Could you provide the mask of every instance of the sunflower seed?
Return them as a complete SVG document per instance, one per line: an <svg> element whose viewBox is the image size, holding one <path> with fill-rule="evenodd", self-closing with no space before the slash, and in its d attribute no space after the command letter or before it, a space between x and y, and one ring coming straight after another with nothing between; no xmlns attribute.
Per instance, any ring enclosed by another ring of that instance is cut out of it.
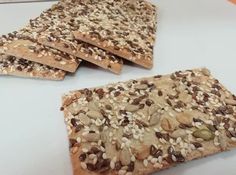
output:
<svg viewBox="0 0 236 175"><path fill-rule="evenodd" d="M138 110L139 108L139 106L135 105L128 104L127 106L126 104L125 110L129 112L134 112Z"/></svg>
<svg viewBox="0 0 236 175"><path fill-rule="evenodd" d="M103 115L98 111L89 111L88 113L87 111L87 116L89 116L91 118L95 119L100 118L98 119L103 119Z"/></svg>

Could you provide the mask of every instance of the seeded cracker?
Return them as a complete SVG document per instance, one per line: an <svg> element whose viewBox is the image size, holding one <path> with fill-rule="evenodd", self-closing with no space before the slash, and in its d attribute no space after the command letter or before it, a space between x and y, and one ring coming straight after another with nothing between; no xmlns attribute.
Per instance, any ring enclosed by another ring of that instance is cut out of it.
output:
<svg viewBox="0 0 236 175"><path fill-rule="evenodd" d="M66 71L71 72L75 72L77 68L81 61L73 56L55 49L50 48L42 45L37 42L37 40L33 39L32 33L27 35L27 36L22 34L22 29L21 31L10 33L7 35L3 35L0 39L0 48L1 52L5 53L8 55L10 55L25 59L31 61L46 65Z"/></svg>
<svg viewBox="0 0 236 175"><path fill-rule="evenodd" d="M65 72L61 70L56 69L51 67L36 63L12 56L9 56L1 54L0 57L0 75L10 75L22 77L38 78L42 79L55 80L63 80L65 76Z"/></svg>
<svg viewBox="0 0 236 175"><path fill-rule="evenodd" d="M77 30L73 20L76 16L81 14L77 14L73 13L80 7L76 4L69 2L71 1L66 1L66 3L61 2L56 4L51 8L41 14L37 19L31 20L30 24L24 30L23 34L27 36L27 35L34 32L34 38L38 40L41 43L57 49L85 60L118 74L120 73L123 65L122 59L96 47L84 42L74 39L72 32Z"/></svg>
<svg viewBox="0 0 236 175"><path fill-rule="evenodd" d="M73 164L74 171L74 175L94 175L106 173L108 175L112 175L116 174L121 175L144 175L153 173L176 165L188 161L231 149L236 147L236 96L233 95L219 83L219 81L213 78L208 69L199 69L176 72L170 75L161 76L157 76L113 84L102 87L71 92L63 97L63 107L60 109L64 111L70 142L70 152Z"/></svg>
<svg viewBox="0 0 236 175"><path fill-rule="evenodd" d="M81 14L73 20L78 23L79 27L78 31L74 32L74 37L78 39L96 46L106 50L112 53L121 57L129 60L146 68L152 68L153 64L153 49L155 38L157 15L156 7L148 2L143 0L132 1L120 0L107 0L103 1L97 0L85 0L81 1L75 1L80 7L77 12L77 14Z"/></svg>

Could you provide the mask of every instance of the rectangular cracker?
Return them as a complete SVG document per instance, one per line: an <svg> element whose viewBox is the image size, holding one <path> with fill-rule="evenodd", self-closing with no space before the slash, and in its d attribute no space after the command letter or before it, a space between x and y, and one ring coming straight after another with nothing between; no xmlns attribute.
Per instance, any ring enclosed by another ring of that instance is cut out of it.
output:
<svg viewBox="0 0 236 175"><path fill-rule="evenodd" d="M78 30L75 32L73 32L75 38L91 44L101 48L121 57L133 62L146 68L152 68L153 64L153 48L155 40L156 25L157 17L157 11L155 6L148 2L144 0L129 1L123 0L106 0L102 1L98 0L92 1L88 0L84 0L79 2L77 14L81 14L74 21L78 26Z"/></svg>
<svg viewBox="0 0 236 175"><path fill-rule="evenodd" d="M9 56L2 54L0 54L0 75L9 75L21 77L37 78L51 80L63 80L65 76L66 73L64 71L44 65L26 60L25 60L21 58L17 58L13 56Z"/></svg>
<svg viewBox="0 0 236 175"><path fill-rule="evenodd" d="M7 35L8 36L5 35L0 38L0 44L1 42L0 48L2 52L19 58L23 58L27 60L35 62L46 65L66 71L70 72L74 72L77 70L79 63L80 65L81 60L73 56L63 52L43 45L39 43L35 40L34 41L33 36L27 35L29 36L25 36L21 34L22 30L18 32L14 32Z"/></svg>
<svg viewBox="0 0 236 175"><path fill-rule="evenodd" d="M118 74L120 73L123 65L122 59L94 46L81 41L77 41L73 36L72 32L75 28L72 23L74 16L74 11L77 11L77 5L73 3L66 3L60 2L52 6L49 10L43 12L37 19L31 20L29 25L25 29L25 34L27 35L34 32L35 37L41 44L49 46L57 49L85 60L105 69L106 69Z"/></svg>
<svg viewBox="0 0 236 175"><path fill-rule="evenodd" d="M105 173L109 175L122 174L145 175L160 171L164 169L169 168L181 163L231 149L236 147L236 96L231 93L213 77L207 68L183 71L179 71L172 74L163 76L159 75L147 78L116 83L101 87L88 89L84 89L68 93L63 98L63 105L61 109L64 113L70 142L70 152L73 165L74 175L96 175Z"/></svg>

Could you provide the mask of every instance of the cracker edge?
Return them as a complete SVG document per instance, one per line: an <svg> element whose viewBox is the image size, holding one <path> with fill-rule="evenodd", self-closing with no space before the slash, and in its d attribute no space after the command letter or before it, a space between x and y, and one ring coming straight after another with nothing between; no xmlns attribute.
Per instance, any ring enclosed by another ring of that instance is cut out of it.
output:
<svg viewBox="0 0 236 175"><path fill-rule="evenodd" d="M105 41L101 42L96 40L93 40L90 36L86 36L82 34L82 33L78 31L74 31L73 34L74 35L76 39L83 41L98 47L102 49L112 53L123 58L128 60L145 68L150 69L153 67L153 58L152 56L152 60L149 60L145 58L147 57L142 57L138 59L135 60L131 59L133 57L131 53L125 50L116 51L114 48L115 47L108 46L104 47L103 45L104 45L109 43ZM151 54L153 55L153 53Z"/></svg>
<svg viewBox="0 0 236 175"><path fill-rule="evenodd" d="M49 80L55 80L57 81L62 80L64 79L66 74L65 72L61 72L60 74L56 75L52 73L40 73L36 71L35 71L28 73L21 71L16 71L18 70L12 71L11 71L7 69L6 72L0 71L0 75L3 76L5 75L12 76L27 78L33 78Z"/></svg>
<svg viewBox="0 0 236 175"><path fill-rule="evenodd" d="M5 52L6 54L20 58L22 58L31 61L46 65L66 71L73 73L76 71L79 65L80 64L76 62L67 64L69 65L64 66L57 61L54 61L54 58L50 56L47 56L37 57L37 54L30 52L28 48L24 46L24 44L29 45L33 44L34 43L28 40L15 40L17 41L12 41L12 42L5 45L6 46L3 46L8 48ZM16 47L13 46L19 45L20 43L20 46ZM48 61L45 61L46 60Z"/></svg>
<svg viewBox="0 0 236 175"><path fill-rule="evenodd" d="M116 74L120 74L123 66L123 63L122 58L121 60L122 62L120 63L118 63L110 64L108 59L107 59L103 61L96 61L94 57L92 56L87 56L86 58L86 54L81 52L79 52L73 53L71 49L67 49L63 47L63 42L57 43L59 42L50 42L46 41L46 39L41 38L37 40L39 41L38 42L42 44L59 50L67 53L76 57L78 57L84 60L94 64L106 70L108 70ZM111 66L109 69L109 65Z"/></svg>

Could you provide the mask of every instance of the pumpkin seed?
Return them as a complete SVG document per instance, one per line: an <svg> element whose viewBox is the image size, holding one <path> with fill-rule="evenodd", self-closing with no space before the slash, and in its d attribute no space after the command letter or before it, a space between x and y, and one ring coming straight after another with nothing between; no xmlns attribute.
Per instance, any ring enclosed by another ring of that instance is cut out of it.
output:
<svg viewBox="0 0 236 175"><path fill-rule="evenodd" d="M91 117L89 118L98 119L96 118L102 119L103 117L103 115L98 111L89 111L88 113L87 111L87 116Z"/></svg>
<svg viewBox="0 0 236 175"><path fill-rule="evenodd" d="M206 129L200 129L196 130L193 134L193 136L197 138L201 138L206 141L208 141L213 140L215 136L214 135L210 130Z"/></svg>
<svg viewBox="0 0 236 175"><path fill-rule="evenodd" d="M216 131L216 127L212 125L208 125L210 124L206 125L206 126L210 131L215 132Z"/></svg>
<svg viewBox="0 0 236 175"><path fill-rule="evenodd" d="M89 125L91 122L90 118L86 115L82 113L80 115L79 113L79 118L80 122L84 125Z"/></svg>
<svg viewBox="0 0 236 175"><path fill-rule="evenodd" d="M149 126L153 126L157 124L160 120L160 114L156 113L154 114L150 117Z"/></svg>
<svg viewBox="0 0 236 175"><path fill-rule="evenodd" d="M150 106L149 111L149 115L151 116L155 113L161 108L155 104L154 104Z"/></svg>
<svg viewBox="0 0 236 175"><path fill-rule="evenodd" d="M129 112L134 112L138 110L139 108L139 106L138 105L134 105L128 104L127 106L126 104L125 110Z"/></svg>

